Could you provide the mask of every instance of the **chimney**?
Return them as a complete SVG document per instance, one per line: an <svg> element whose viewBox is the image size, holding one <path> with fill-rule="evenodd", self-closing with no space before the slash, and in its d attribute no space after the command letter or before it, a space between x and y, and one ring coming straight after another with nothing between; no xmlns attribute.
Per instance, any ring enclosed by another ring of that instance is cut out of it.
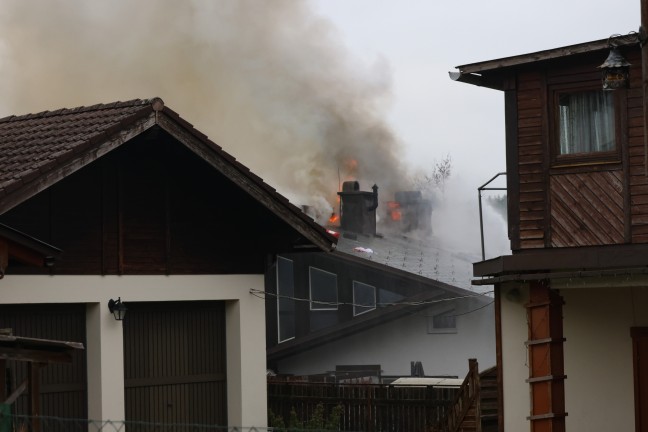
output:
<svg viewBox="0 0 648 432"><path fill-rule="evenodd" d="M388 203L388 216L387 221L393 225L398 227L404 232L408 232L414 230L422 230L432 232L432 223L431 219L432 211L432 205L430 200L423 199L421 191L400 191L395 193L395 201Z"/></svg>
<svg viewBox="0 0 648 432"><path fill-rule="evenodd" d="M378 188L376 184L372 188L373 192L359 191L359 183L356 181L347 181L343 183L342 191L337 193L340 197L340 226L342 230L367 235L376 235L376 209L378 206Z"/></svg>

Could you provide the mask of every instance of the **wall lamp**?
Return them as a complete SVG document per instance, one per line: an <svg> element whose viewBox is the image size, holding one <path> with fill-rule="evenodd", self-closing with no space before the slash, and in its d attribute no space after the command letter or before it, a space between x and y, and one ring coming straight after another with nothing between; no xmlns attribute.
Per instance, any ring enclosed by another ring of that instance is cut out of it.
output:
<svg viewBox="0 0 648 432"><path fill-rule="evenodd" d="M624 36L620 35L613 35L608 38L608 47L610 50L608 57L598 68L602 70L602 84L603 90L613 90L627 87L629 82L629 67L631 65L623 56L619 50L618 44L638 43L643 44L646 39L643 31L641 28L639 33L635 32L631 32Z"/></svg>
<svg viewBox="0 0 648 432"><path fill-rule="evenodd" d="M120 297L116 300L110 299L108 303L108 307L110 311L114 316L115 320L122 321L125 317L127 310L127 308L123 302L122 304Z"/></svg>

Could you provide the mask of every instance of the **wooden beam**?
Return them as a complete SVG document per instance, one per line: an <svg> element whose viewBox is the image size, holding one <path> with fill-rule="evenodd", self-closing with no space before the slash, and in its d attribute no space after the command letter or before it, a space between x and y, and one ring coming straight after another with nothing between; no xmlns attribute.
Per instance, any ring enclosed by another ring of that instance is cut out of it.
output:
<svg viewBox="0 0 648 432"><path fill-rule="evenodd" d="M40 369L42 365L40 363L32 362L28 364L29 395L29 414L31 418L32 425L31 432L40 432L41 428L41 424L40 417L41 413L40 396Z"/></svg>
<svg viewBox="0 0 648 432"><path fill-rule="evenodd" d="M44 363L70 363L72 360L71 350L67 351L47 351L35 349L28 349L17 347L4 347L0 346L0 360L14 360Z"/></svg>
<svg viewBox="0 0 648 432"><path fill-rule="evenodd" d="M0 359L0 401L4 401L5 400L7 396L6 391L7 393L7 387L6 376L7 371L6 364L6 360L2 359Z"/></svg>
<svg viewBox="0 0 648 432"><path fill-rule="evenodd" d="M18 397L27 389L28 383L28 379L25 379L17 389L10 395L5 399L3 403L7 405L9 405L13 404Z"/></svg>
<svg viewBox="0 0 648 432"><path fill-rule="evenodd" d="M530 416L526 418L531 421L531 432L565 432L565 413L564 370L562 309L563 301L559 294L549 286L549 280L530 282L530 297L527 309L528 333L529 337L527 342L529 367L529 383L531 398L531 409Z"/></svg>
<svg viewBox="0 0 648 432"><path fill-rule="evenodd" d="M4 277L5 272L8 265L9 249L8 242L0 237L0 278Z"/></svg>

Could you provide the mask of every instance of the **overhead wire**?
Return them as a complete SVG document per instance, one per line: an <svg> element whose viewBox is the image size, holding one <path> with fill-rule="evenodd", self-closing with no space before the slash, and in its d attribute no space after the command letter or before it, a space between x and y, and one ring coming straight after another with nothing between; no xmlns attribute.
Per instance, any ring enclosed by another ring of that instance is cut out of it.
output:
<svg viewBox="0 0 648 432"><path fill-rule="evenodd" d="M249 292L256 297L264 300L266 296L303 302L325 306L337 306L371 307L372 305L353 303L355 302L335 302L316 300L312 300L309 298L304 298L282 295L262 290L251 288ZM376 303L376 307L403 306L421 306L435 304L457 300L480 297L485 297L492 298L488 295L493 293L493 291L489 291L482 293L475 293L462 296L450 297L446 297L438 299L415 301L384 302ZM487 305L481 306L486 307Z"/></svg>

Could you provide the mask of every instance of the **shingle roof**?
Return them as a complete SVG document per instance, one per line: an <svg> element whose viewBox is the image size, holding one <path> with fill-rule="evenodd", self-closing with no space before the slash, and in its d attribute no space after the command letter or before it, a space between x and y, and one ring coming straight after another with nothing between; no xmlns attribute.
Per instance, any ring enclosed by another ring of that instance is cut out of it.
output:
<svg viewBox="0 0 648 432"><path fill-rule="evenodd" d="M383 237L357 235L355 239L346 238L344 235L340 236L337 246L337 251L342 252L359 257L397 269L467 290L483 292L488 290L471 286L472 272L472 262L479 259L465 254L450 251L442 247L433 237L424 236L387 234Z"/></svg>
<svg viewBox="0 0 648 432"><path fill-rule="evenodd" d="M289 224L315 245L325 250L331 250L337 240L279 193L172 110L159 98L118 102L16 116L10 116L0 119L0 214L5 212L153 126L157 125L194 151L222 173Z"/></svg>

